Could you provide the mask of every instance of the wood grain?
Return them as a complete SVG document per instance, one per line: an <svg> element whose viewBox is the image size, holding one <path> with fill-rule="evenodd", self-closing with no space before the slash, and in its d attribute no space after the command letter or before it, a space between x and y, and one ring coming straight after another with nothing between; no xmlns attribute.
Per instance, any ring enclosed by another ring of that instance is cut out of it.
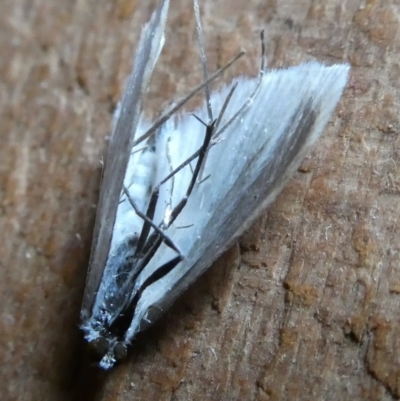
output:
<svg viewBox="0 0 400 401"><path fill-rule="evenodd" d="M211 72L224 64L243 47L248 55L224 76L224 81L240 74L256 75L259 64L259 31L265 29L269 66L280 67L316 59L329 64L346 61L352 64L351 77L343 98L320 141L269 212L197 283L193 286L160 322L134 343L128 361L105 375L88 366L78 319L89 255L103 157L113 111L129 72L141 25L148 20L157 1L115 0L43 1L1 0L0 61L0 181L2 238L0 242L1 366L0 394L2 400L266 400L390 400L400 398L400 269L399 265L400 153L400 56L400 0L385 1L329 0L235 0L203 1L201 5ZM173 98L182 95L201 80L190 0L172 0L165 45L146 100L149 116L156 116Z"/></svg>

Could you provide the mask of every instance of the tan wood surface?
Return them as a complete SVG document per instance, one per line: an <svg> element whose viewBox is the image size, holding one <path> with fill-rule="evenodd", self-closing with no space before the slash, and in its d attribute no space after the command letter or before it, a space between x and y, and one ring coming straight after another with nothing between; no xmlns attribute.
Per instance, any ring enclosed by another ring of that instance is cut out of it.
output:
<svg viewBox="0 0 400 401"><path fill-rule="evenodd" d="M400 0L370 0L203 0L201 5L211 72L221 66L243 48L248 55L223 76L223 82L238 74L256 75L259 64L259 31L265 29L269 65L277 68L317 59L329 64L346 61L352 64L351 77L343 97L322 138L271 209L217 264L179 300L161 322L135 340L128 360L106 375L88 366L78 319L89 255L103 157L113 111L127 76L142 23L147 21L157 1L107 0L0 0L0 228L0 312L0 399L5 400L114 400L391 400L400 397L400 224L398 219L400 206ZM190 0L171 0L166 42L147 97L148 114L155 117L168 102L201 81Z"/></svg>

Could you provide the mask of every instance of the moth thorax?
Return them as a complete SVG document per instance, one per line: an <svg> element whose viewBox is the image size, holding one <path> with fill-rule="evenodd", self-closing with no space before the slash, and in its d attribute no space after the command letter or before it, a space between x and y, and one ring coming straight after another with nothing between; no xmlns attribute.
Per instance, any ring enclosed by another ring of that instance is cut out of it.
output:
<svg viewBox="0 0 400 401"><path fill-rule="evenodd" d="M126 358L127 354L127 349L126 345L122 342L108 339L105 337L98 337L98 338L89 342L88 346L90 355L93 360L97 362L102 361L110 361L106 365L109 363L112 365L113 363L121 361Z"/></svg>

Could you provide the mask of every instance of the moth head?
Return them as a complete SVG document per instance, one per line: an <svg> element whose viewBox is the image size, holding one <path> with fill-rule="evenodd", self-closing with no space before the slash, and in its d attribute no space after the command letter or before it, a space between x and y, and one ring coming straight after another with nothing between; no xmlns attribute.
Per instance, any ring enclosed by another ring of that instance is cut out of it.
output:
<svg viewBox="0 0 400 401"><path fill-rule="evenodd" d="M116 362L119 362L126 358L127 354L127 347L125 343L121 341L100 336L96 339L89 342L89 351L92 359L99 363L100 367L104 369L108 369L112 367Z"/></svg>

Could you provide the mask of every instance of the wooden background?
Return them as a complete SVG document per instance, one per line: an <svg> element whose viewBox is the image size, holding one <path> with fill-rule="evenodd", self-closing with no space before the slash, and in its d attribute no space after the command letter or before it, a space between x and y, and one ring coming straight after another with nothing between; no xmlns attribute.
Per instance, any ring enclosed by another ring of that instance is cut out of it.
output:
<svg viewBox="0 0 400 401"><path fill-rule="evenodd" d="M0 0L0 116L0 230L0 313L0 398L5 401L48 400L390 400L400 398L400 269L399 264L400 146L400 0L204 0L201 4L210 70L216 70L243 48L248 55L224 76L224 81L238 74L256 75L259 62L259 31L265 28L269 65L274 67L294 65L314 58L328 63L351 62L352 72L346 91L323 136L269 212L216 265L180 299L162 321L136 340L127 361L106 374L88 366L78 319L88 261L103 157L112 114L128 73L142 23L146 22L158 2L129 0ZM165 47L148 94L147 109L154 117L172 99L201 81L190 0L171 0Z"/></svg>

